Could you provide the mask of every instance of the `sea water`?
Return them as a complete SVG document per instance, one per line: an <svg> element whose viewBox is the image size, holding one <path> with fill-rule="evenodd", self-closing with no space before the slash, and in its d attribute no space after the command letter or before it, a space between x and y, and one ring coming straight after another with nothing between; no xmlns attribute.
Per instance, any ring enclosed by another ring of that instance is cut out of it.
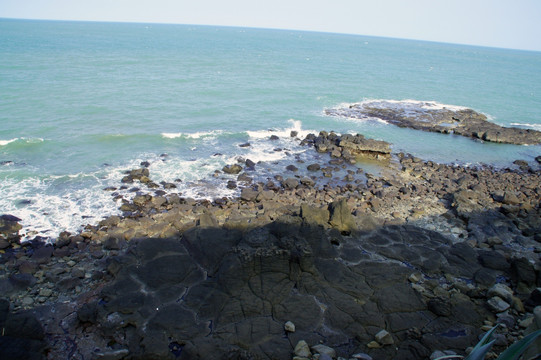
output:
<svg viewBox="0 0 541 360"><path fill-rule="evenodd" d="M228 177L214 172L242 158L258 162L254 176L262 180L284 171L286 165L314 161L315 154L289 135L292 130L298 131L298 138L321 130L361 134L392 143L393 152L407 152L425 159L446 163L485 164L506 167L519 158L535 164L534 157L541 154L541 147L484 143L461 137L403 129L375 120L358 120L325 116L324 109L361 101L382 101L402 108L429 101L434 106L457 106L473 108L500 125L541 129L541 53L340 34L224 27L154 24L40 21L0 19L0 212L21 217L25 237L54 237L61 231L76 231L118 211L119 205L104 188L118 185L125 172L148 160L153 181L174 182L182 196L210 199L236 195L238 191L226 188ZM274 133L280 140L268 140Z"/></svg>

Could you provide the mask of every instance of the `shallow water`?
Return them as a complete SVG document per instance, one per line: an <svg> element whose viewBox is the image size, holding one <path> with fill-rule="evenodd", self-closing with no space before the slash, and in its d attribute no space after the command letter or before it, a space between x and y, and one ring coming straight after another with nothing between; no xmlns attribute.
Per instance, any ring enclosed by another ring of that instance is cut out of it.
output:
<svg viewBox="0 0 541 360"><path fill-rule="evenodd" d="M426 133L396 127L374 120L356 120L324 116L324 109L345 103L383 99L392 100L396 106L409 106L406 99L435 102L436 106L465 106L482 112L501 125L540 128L541 53L358 36L290 31L194 26L10 20L0 20L0 202L0 212L22 217L25 233L52 236L63 230L75 231L117 211L118 206L103 188L118 185L124 170L139 167L142 161L149 161L153 181L175 181L183 195L209 198L234 195L222 177L213 177L214 171L243 157L259 162L257 175L264 179L300 159L308 163L318 155L298 145L298 141L289 137L291 129L299 132L299 137L322 130L362 134L393 143L393 152L404 151L433 161L508 166L516 159L531 161L541 153L539 146L519 146L483 143L456 136ZM281 136L279 141L268 141L270 134ZM252 146L244 148L237 146L247 142Z"/></svg>

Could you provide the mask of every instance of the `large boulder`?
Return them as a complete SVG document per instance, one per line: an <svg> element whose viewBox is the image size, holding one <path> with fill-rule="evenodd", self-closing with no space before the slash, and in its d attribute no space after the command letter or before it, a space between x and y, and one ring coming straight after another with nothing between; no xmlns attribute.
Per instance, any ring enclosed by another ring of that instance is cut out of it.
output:
<svg viewBox="0 0 541 360"><path fill-rule="evenodd" d="M8 247L12 243L18 243L20 238L19 232L22 228L22 225L18 223L22 220L12 215L6 214L0 216L0 249Z"/></svg>
<svg viewBox="0 0 541 360"><path fill-rule="evenodd" d="M340 231L342 232L349 233L357 229L355 219L352 214L348 206L345 198L342 198L333 202L329 206L330 218L329 223Z"/></svg>
<svg viewBox="0 0 541 360"><path fill-rule="evenodd" d="M231 174L238 174L242 171L242 167L240 165L236 164L231 164L233 165L227 165L222 168L222 170L224 173Z"/></svg>

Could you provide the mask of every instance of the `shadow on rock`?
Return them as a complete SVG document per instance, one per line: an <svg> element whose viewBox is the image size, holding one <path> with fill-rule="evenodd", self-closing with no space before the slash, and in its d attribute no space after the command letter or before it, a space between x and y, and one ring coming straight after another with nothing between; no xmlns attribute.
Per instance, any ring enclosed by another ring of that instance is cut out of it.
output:
<svg viewBox="0 0 541 360"><path fill-rule="evenodd" d="M481 290L472 285L474 278L484 271L488 277L508 274L508 269L497 270L484 267L480 253L465 243L455 243L435 232L408 225L387 226L364 232L318 226L311 220L327 215L316 209L302 208L301 216L285 215L268 225L240 230L227 228L196 226L175 237L160 239L147 238L131 241L124 255L109 259L108 268L115 278L102 292L100 301L85 306L85 313L90 307L95 315L84 320L95 324L112 346L103 353L125 351L129 358L214 359L242 358L249 359L290 359L300 339L311 345L323 344L334 349L338 356L348 357L357 353L367 353L375 359L398 359L427 358L435 349L451 349L461 352L476 342L486 319L494 319ZM390 334L385 341L374 341L383 329ZM339 209L331 209L330 216L340 216ZM288 321L294 324L294 331L284 326Z"/></svg>

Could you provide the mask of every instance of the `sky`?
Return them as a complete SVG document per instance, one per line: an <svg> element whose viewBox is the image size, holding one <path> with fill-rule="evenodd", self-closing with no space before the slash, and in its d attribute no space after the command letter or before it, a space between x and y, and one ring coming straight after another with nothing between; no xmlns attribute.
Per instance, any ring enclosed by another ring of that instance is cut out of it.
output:
<svg viewBox="0 0 541 360"><path fill-rule="evenodd" d="M541 51L541 0L304 0L0 0L0 18L134 22L167 23L213 25L302 30L389 37L517 49Z"/></svg>

